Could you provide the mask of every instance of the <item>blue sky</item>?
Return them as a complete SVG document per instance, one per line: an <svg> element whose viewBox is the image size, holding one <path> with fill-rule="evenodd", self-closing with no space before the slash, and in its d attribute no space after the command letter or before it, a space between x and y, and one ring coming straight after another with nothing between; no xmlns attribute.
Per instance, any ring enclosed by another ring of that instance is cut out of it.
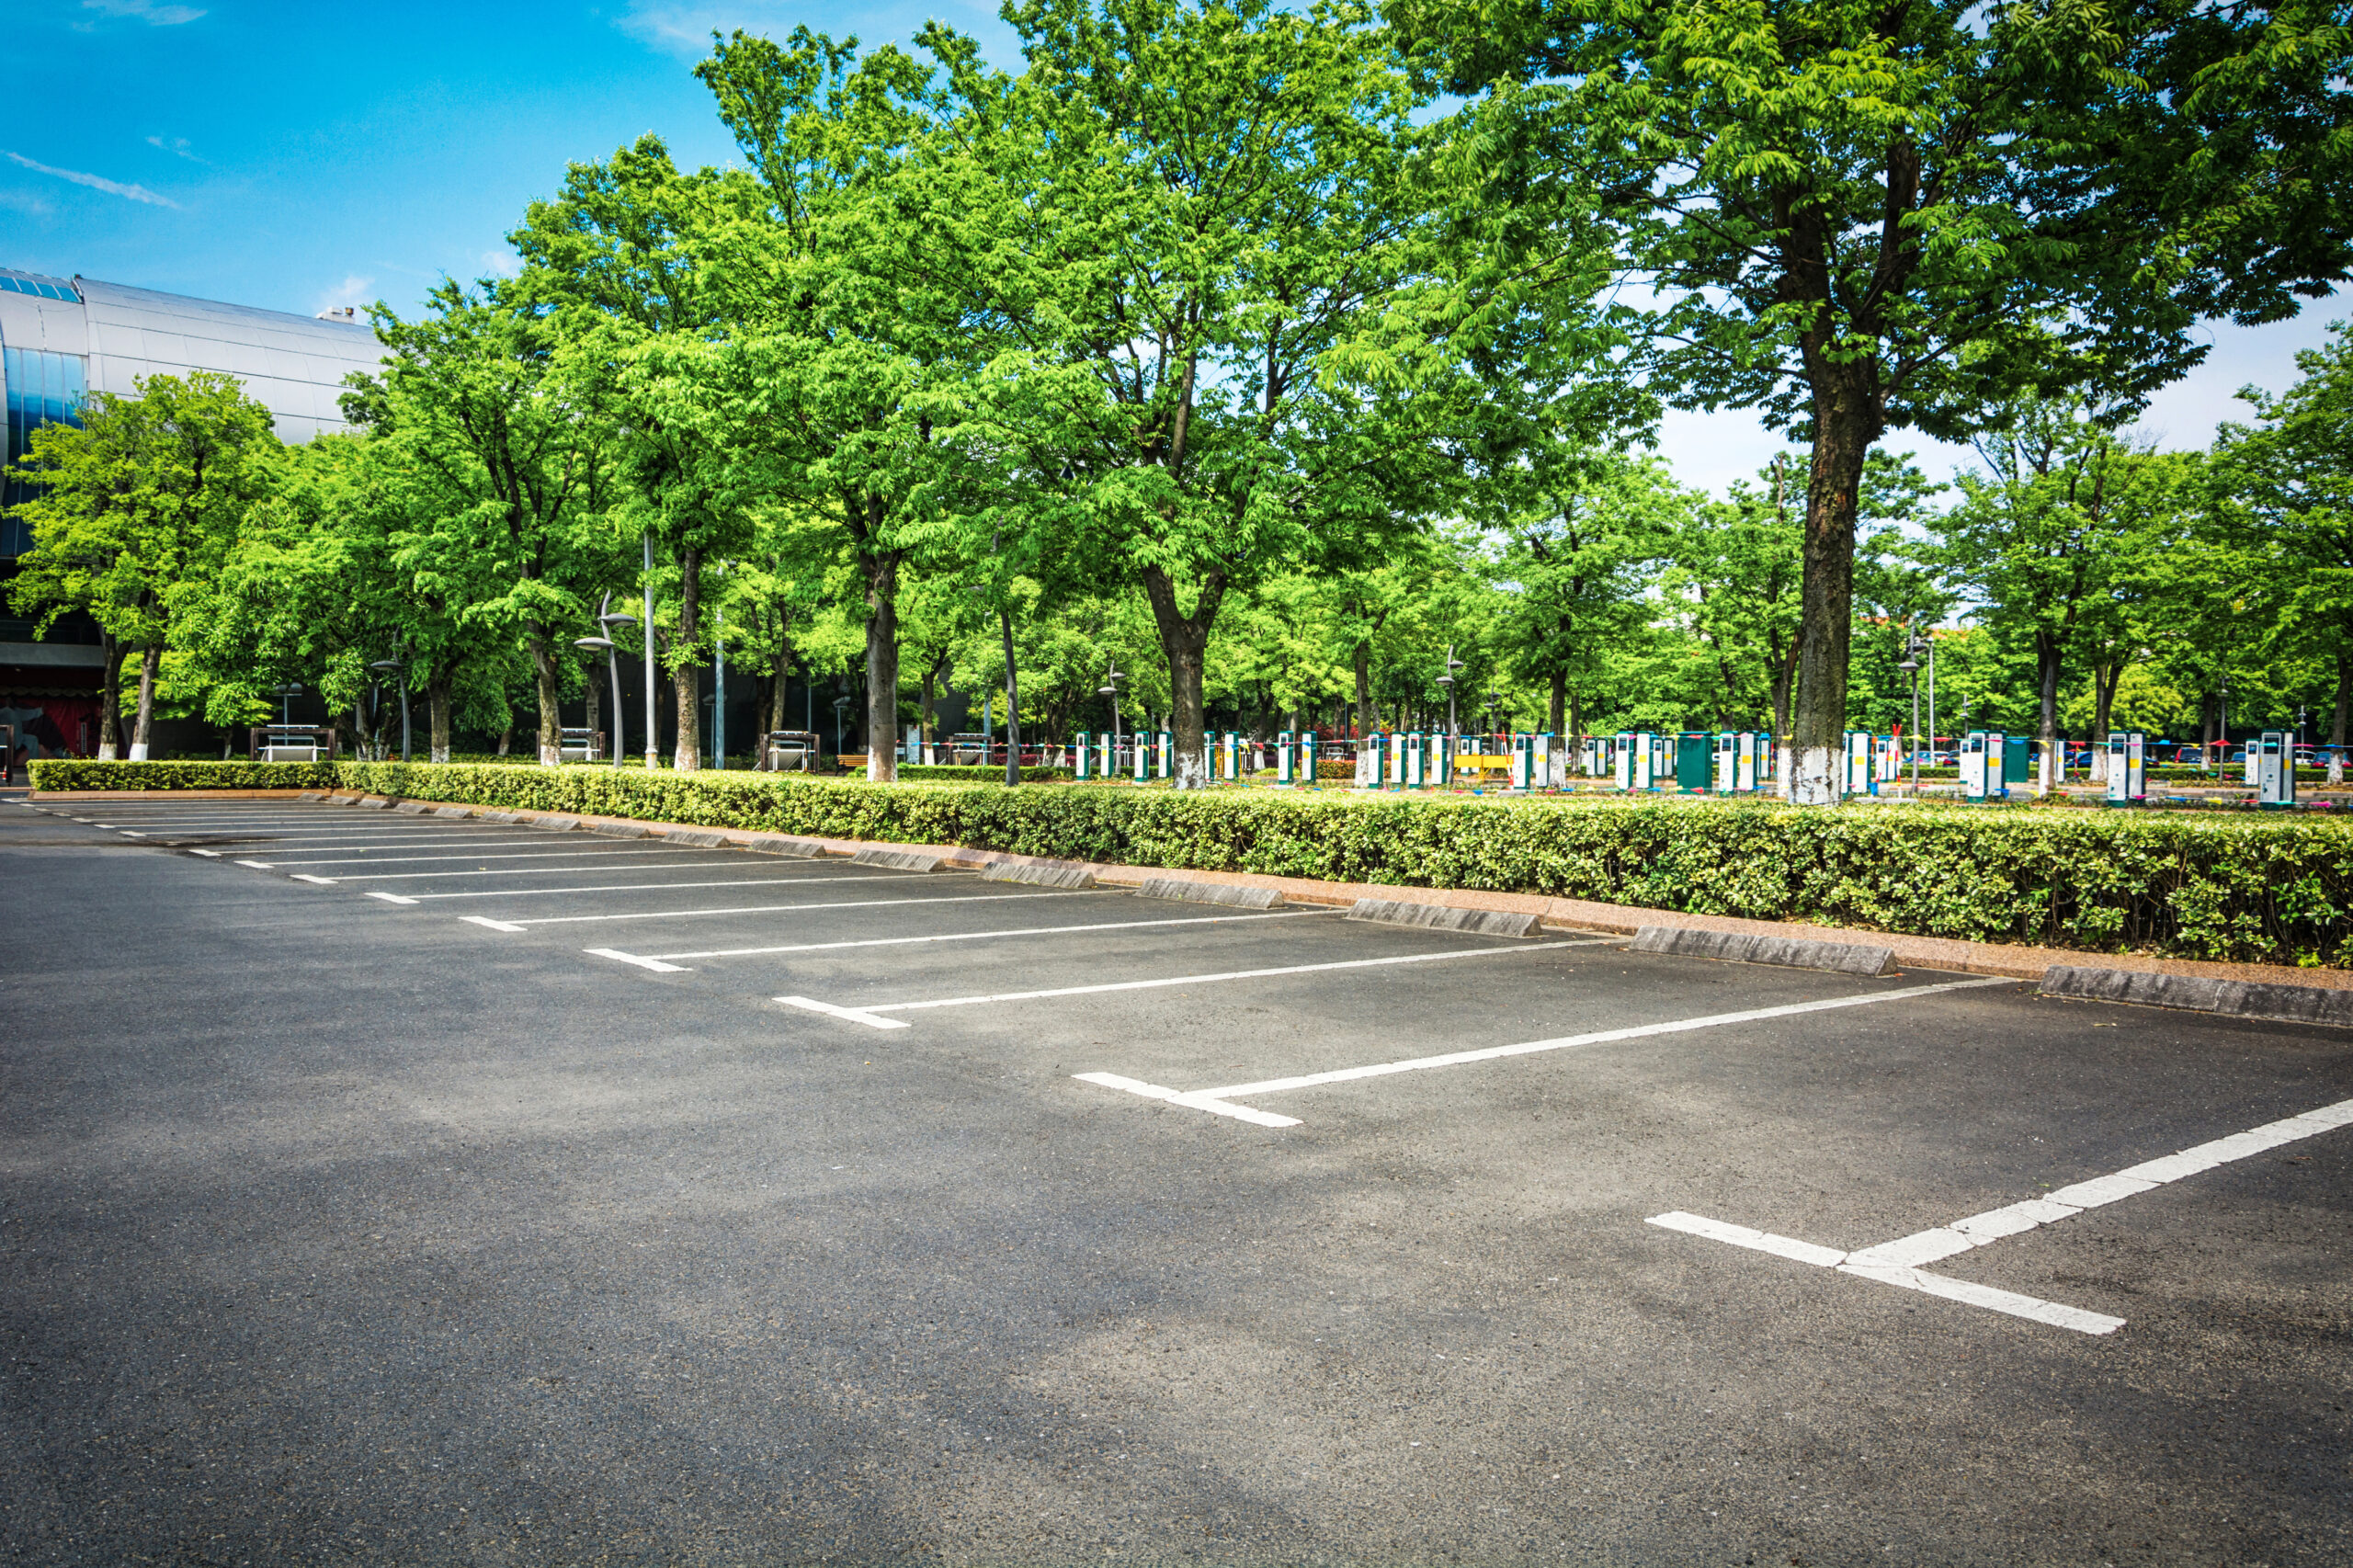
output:
<svg viewBox="0 0 2353 1568"><path fill-rule="evenodd" d="M989 4L948 0L868 6L635 0L603 6L488 1L339 7L213 0L12 0L9 114L0 127L0 265L303 312L381 298L405 312L441 275L474 277L512 264L503 241L529 200L552 191L567 161L597 158L652 130L687 164L726 162L733 151L689 70L714 28L783 33L798 23L873 42L904 39L929 16L976 35L999 64L1016 63L1011 37ZM2248 381L2278 390L2293 378L2293 350L2320 341L2327 320L2349 313L2341 296L2290 323L2253 330L2217 327L2210 364L2159 397L2146 423L2173 445L2203 444L2217 419L2239 416L2232 394ZM1670 415L1662 445L1685 482L1716 489L1766 462L1778 442L1745 414ZM1967 457L1896 436L1939 474Z"/></svg>

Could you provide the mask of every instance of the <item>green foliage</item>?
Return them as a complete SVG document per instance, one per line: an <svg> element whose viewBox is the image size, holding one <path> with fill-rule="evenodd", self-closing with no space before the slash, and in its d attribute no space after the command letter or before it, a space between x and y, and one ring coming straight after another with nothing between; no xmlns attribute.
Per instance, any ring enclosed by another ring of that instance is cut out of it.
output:
<svg viewBox="0 0 2353 1568"><path fill-rule="evenodd" d="M186 762L125 762L50 758L29 763L34 788L46 791L110 790L332 790L340 786L338 765L331 763Z"/></svg>
<svg viewBox="0 0 2353 1568"><path fill-rule="evenodd" d="M1768 803L1371 798L1346 793L870 784L769 775L336 764L345 788L445 802L554 811L887 842L949 844L1047 857L1386 884L1520 892L1746 918L1802 920L1906 934L2233 960L2353 962L2353 825L2333 821L2124 812L1854 806L1817 812Z"/></svg>

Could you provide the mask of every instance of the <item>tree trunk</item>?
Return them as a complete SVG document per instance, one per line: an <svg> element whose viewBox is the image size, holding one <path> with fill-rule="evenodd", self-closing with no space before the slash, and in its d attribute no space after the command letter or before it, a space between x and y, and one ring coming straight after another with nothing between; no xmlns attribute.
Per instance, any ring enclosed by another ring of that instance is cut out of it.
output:
<svg viewBox="0 0 2353 1568"><path fill-rule="evenodd" d="M428 710L428 760L437 765L447 765L450 760L451 682L447 673L428 676L426 689Z"/></svg>
<svg viewBox="0 0 2353 1568"><path fill-rule="evenodd" d="M2345 775L2345 750L2347 739L2348 709L2353 709L2353 646L2340 646L2336 655L2338 676L2331 734L2332 752L2328 768L2328 782L2332 785L2342 785Z"/></svg>
<svg viewBox="0 0 2353 1568"><path fill-rule="evenodd" d="M129 653L129 649L110 634L102 634L102 652L105 661L98 723L97 752L98 760L113 761L120 758L120 707L122 665Z"/></svg>
<svg viewBox="0 0 2353 1568"><path fill-rule="evenodd" d="M1379 727L1379 715L1373 710L1370 675L1370 654L1369 639L1360 639L1355 646L1353 656L1358 738L1371 735Z"/></svg>
<svg viewBox="0 0 2353 1568"><path fill-rule="evenodd" d="M142 650L135 722L130 752L130 761L149 761L155 688L160 668L161 647L152 646Z"/></svg>
<svg viewBox="0 0 2353 1568"><path fill-rule="evenodd" d="M534 667L536 680L538 761L542 767L556 767L561 765L560 683L554 653L546 636L535 628L526 639Z"/></svg>
<svg viewBox="0 0 2353 1568"><path fill-rule="evenodd" d="M1831 366L1814 371L1815 436L1808 491L1805 529L1790 799L1799 804L1834 805L1842 798L1838 770L1843 750L1851 630L1853 560L1860 476L1880 422L1875 406L1867 406L1870 389L1851 367Z"/></svg>
<svg viewBox="0 0 2353 1568"><path fill-rule="evenodd" d="M894 554L859 557L867 577L866 665L867 685L867 776L870 781L895 782L897 761L892 743L898 722L899 654L895 600L898 557Z"/></svg>
<svg viewBox="0 0 2353 1568"><path fill-rule="evenodd" d="M2036 633L2038 665L2039 729L2042 750L2036 791L2038 796L2047 796L2055 784L2063 779L2063 768L2056 767L2056 708L2063 646L2058 638L2047 630L2039 629Z"/></svg>
<svg viewBox="0 0 2353 1568"><path fill-rule="evenodd" d="M699 550L691 546L680 548L676 559L681 571L679 620L674 647L679 657L672 671L676 726L673 767L680 772L699 770L700 751L699 662Z"/></svg>
<svg viewBox="0 0 2353 1568"><path fill-rule="evenodd" d="M605 673L595 668L592 664L585 673L585 725L593 737L601 727L601 685L599 677Z"/></svg>
<svg viewBox="0 0 2353 1568"><path fill-rule="evenodd" d="M2091 766L2088 777L2095 783L2107 779L2107 739L2112 722L2112 707L2126 665L2121 659L2093 665L2095 709L2091 744Z"/></svg>
<svg viewBox="0 0 2353 1568"><path fill-rule="evenodd" d="M495 755L501 757L508 756L511 753L514 728L511 718L502 731L496 744Z"/></svg>
<svg viewBox="0 0 2353 1568"><path fill-rule="evenodd" d="M772 671L770 714L767 728L770 732L790 728L787 719L787 701L791 654L789 648L782 648L775 654ZM765 737L762 744L765 756Z"/></svg>
<svg viewBox="0 0 2353 1568"><path fill-rule="evenodd" d="M1223 574L1212 573L1202 587L1192 617L1185 617L1177 607L1176 586L1165 570L1155 565L1145 568L1142 577L1154 613L1170 675L1176 755L1173 786L1179 790L1205 788L1211 782L1205 756L1205 721L1203 688L1206 645L1223 591Z"/></svg>
<svg viewBox="0 0 2353 1568"><path fill-rule="evenodd" d="M1572 737L1572 733L1566 727L1567 693L1566 670L1556 667L1551 674L1548 715L1549 727L1555 735Z"/></svg>

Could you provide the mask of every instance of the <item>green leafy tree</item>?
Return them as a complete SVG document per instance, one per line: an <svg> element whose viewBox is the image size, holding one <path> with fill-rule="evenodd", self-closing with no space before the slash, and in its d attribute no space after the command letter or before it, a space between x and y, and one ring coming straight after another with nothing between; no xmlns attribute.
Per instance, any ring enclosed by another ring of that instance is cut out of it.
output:
<svg viewBox="0 0 2353 1568"><path fill-rule="evenodd" d="M601 509L617 536L642 540L665 557L673 594L662 619L676 721L675 768L697 769L700 757L700 669L710 661L710 635L703 612L708 565L740 556L751 542L756 508L768 498L736 456L734 423L725 393L729 331L743 308L726 273L729 246L761 210L758 187L742 173L680 172L659 137L646 135L601 164L571 165L556 199L533 203L510 240L527 266L507 291L546 315L556 336L548 358L585 439L590 430L610 467L611 494ZM647 736L647 765L656 762L654 736Z"/></svg>
<svg viewBox="0 0 2353 1568"><path fill-rule="evenodd" d="M35 536L10 591L17 609L45 627L68 609L85 609L121 649L137 654L141 666L130 759L147 758L163 659L183 607L206 593L232 547L246 506L267 492L272 461L281 450L268 411L231 375L198 370L184 378L166 375L142 378L132 397L95 392L81 409L80 426L52 422L33 430L28 456L11 475L40 489L15 510ZM101 720L101 756L109 756L119 700L119 664L110 657Z"/></svg>
<svg viewBox="0 0 2353 1568"><path fill-rule="evenodd" d="M1489 96L1495 118L1568 184L1593 191L1623 233L1630 273L1657 295L1654 372L1680 403L1752 406L1809 441L1796 798L1828 803L1846 700L1858 506L1867 454L1890 428L1965 437L2020 387L2099 384L2137 399L2201 358L2191 330L2200 317L2276 321L2344 275L2353 256L2345 170L2353 165L2347 27L2327 0L2220 7L2182 0L2119 7L2030 0L1993 9L1920 0L1764 0L1745 6L1658 6L1643 0L1392 0L1391 14L1447 85Z"/></svg>
<svg viewBox="0 0 2353 1568"><path fill-rule="evenodd" d="M1444 402L1415 400L1395 354L1344 367L1342 350L1380 336L1407 307L1409 284L1433 277L1430 225L1440 202L1412 178L1417 99L1363 11L1339 5L1302 17L1261 3L1035 1L1006 11L1023 39L1028 69L1017 82L989 75L936 30L929 36L950 65L970 191L956 229L980 309L1016 346L998 360L988 430L1012 468L1063 502L1056 526L1102 584L1131 583L1151 608L1169 682L1181 788L1205 783L1202 745L1209 642L1228 598L1292 572L1358 569L1428 519L1437 460L1460 427Z"/></svg>
<svg viewBox="0 0 2353 1568"><path fill-rule="evenodd" d="M937 494L963 453L955 443L963 382L985 359L992 331L970 312L971 281L943 261L938 235L960 193L924 153L944 103L927 67L893 47L858 58L856 45L797 28L784 46L737 32L697 68L756 176L763 210L725 234L720 275L738 307L734 332L720 364L723 415L761 486L840 530L861 580L867 633L868 775L876 780L895 777L891 740L899 726L900 599L907 574L952 572L965 534ZM956 632L952 618L931 617L924 682L933 681Z"/></svg>
<svg viewBox="0 0 2353 1568"><path fill-rule="evenodd" d="M2315 653L2334 665L2329 781L2342 782L2349 711L2353 710L2353 329L2338 322L2325 346L2298 354L2299 383L2275 397L2252 388L2242 394L2255 406L2255 424L2224 426L2215 443L2214 460L2222 479L2245 507L2245 540L2265 575L2279 586L2284 619Z"/></svg>
<svg viewBox="0 0 2353 1568"><path fill-rule="evenodd" d="M468 661L502 638L528 655L536 696L538 760L546 767L561 763L559 701L578 664L568 643L589 627L594 594L624 569L601 512L607 431L586 415L572 387L556 373L558 330L548 311L513 285L487 281L472 290L447 282L432 292L427 313L410 323L380 305L370 312L388 358L380 384L364 385L347 402L347 411L379 443L376 458L394 501L385 557L399 581L386 601L385 639L407 666L400 678L426 694L433 756L446 759L450 748L452 700Z"/></svg>

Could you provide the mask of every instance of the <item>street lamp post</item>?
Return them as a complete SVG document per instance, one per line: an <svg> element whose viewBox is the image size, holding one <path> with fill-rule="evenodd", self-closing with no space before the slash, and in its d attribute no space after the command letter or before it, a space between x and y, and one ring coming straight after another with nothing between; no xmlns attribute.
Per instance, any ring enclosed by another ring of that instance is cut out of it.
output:
<svg viewBox="0 0 2353 1568"><path fill-rule="evenodd" d="M1909 675L1911 686L1913 733L1912 740L1913 799L1916 801L1920 797L1920 666L1918 655L1924 644L1915 634L1908 634L1904 658L1896 667Z"/></svg>
<svg viewBox="0 0 2353 1568"><path fill-rule="evenodd" d="M608 655L612 700L614 733L608 743L608 748L612 767L620 769L624 748L622 742L623 709L617 657L618 645L612 634L636 622L634 617L609 612L610 596L608 592L605 597L598 619L605 631L599 636L578 640L575 645L590 651L601 650Z"/></svg>
<svg viewBox="0 0 2353 1568"><path fill-rule="evenodd" d="M650 529L643 534L643 566L642 587L643 608L643 682L645 740L645 765L649 772L658 766L658 727L656 716L656 699L652 540Z"/></svg>
<svg viewBox="0 0 2353 1568"><path fill-rule="evenodd" d="M1119 699L1118 683L1125 677L1116 667L1116 662L1112 661L1106 684L1098 689L1098 693L1109 697L1113 724L1112 768L1116 771L1121 730L1121 718Z"/></svg>

